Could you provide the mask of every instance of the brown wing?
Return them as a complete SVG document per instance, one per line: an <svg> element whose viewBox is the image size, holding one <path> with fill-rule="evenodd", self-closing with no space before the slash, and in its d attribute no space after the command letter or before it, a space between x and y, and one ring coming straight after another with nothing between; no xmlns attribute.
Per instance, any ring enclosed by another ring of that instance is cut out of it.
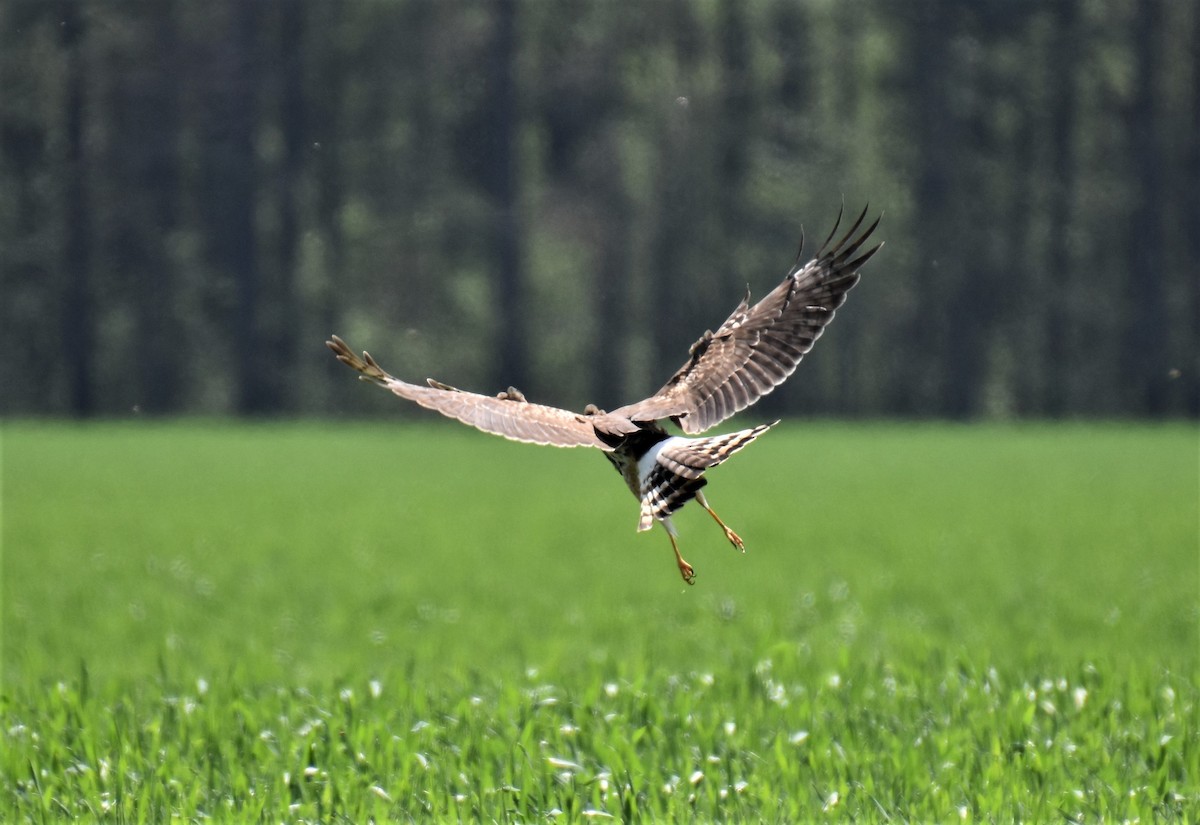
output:
<svg viewBox="0 0 1200 825"><path fill-rule="evenodd" d="M406 383L385 372L367 352L360 358L336 335L326 343L340 361L360 373L360 378L389 389L396 395L486 432L517 441L563 447L590 446L608 450L612 449L598 438L592 423L584 416L569 411L527 402L519 392L512 388L496 397L461 391L429 379L429 387Z"/></svg>
<svg viewBox="0 0 1200 825"><path fill-rule="evenodd" d="M798 260L782 283L752 307L747 296L715 333L707 332L690 348L690 358L657 393L645 400L613 411L612 415L642 421L673 418L687 434L701 433L757 401L791 375L845 300L847 292L859 281L858 269L883 245L879 244L858 255L859 250L878 225L879 219L859 234L866 212L865 208L853 226L836 243L832 243L842 215L814 259L801 266Z"/></svg>

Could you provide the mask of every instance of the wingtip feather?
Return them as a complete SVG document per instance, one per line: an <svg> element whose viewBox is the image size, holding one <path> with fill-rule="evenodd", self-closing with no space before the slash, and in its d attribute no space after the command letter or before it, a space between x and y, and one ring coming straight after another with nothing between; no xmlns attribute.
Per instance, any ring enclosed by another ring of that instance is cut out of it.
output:
<svg viewBox="0 0 1200 825"><path fill-rule="evenodd" d="M839 227L844 214L844 198L840 207L835 223L828 236L818 249L817 257L820 257L829 245L836 233Z"/></svg>

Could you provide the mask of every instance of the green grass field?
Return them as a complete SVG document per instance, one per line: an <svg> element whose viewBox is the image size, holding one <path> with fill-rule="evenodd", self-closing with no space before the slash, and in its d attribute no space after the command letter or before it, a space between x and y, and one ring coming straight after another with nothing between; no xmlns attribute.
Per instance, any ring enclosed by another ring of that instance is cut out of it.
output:
<svg viewBox="0 0 1200 825"><path fill-rule="evenodd" d="M681 582L663 531L635 535L637 504L599 454L512 444L459 428L401 423L334 426L130 423L89 425L7 423L3 430L3 682L0 700L0 822L323 821L887 821L1200 821L1200 588L1198 431L1194 425L782 425L710 476L709 501L747 541L748 554L737 554L697 506L677 516L683 552L699 573L695 588Z"/></svg>

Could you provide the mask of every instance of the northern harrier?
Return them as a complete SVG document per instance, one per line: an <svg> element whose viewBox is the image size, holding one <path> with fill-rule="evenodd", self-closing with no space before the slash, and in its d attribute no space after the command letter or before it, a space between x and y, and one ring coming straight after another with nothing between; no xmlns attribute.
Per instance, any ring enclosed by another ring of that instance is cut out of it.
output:
<svg viewBox="0 0 1200 825"><path fill-rule="evenodd" d="M360 378L383 386L398 396L487 432L517 441L561 447L596 447L613 464L641 504L638 532L650 529L656 520L666 528L682 578L692 585L696 573L680 554L670 515L694 498L720 526L731 545L744 552L744 541L718 517L703 495L704 473L746 446L774 424L766 424L725 435L697 438L671 435L661 424L668 419L689 435L701 433L756 402L790 376L859 279L858 270L883 244L859 251L879 223L879 218L860 234L866 208L847 232L834 243L841 216L815 257L801 266L800 255L784 280L761 301L750 307L749 294L715 332L708 331L690 348L688 360L658 392L646 399L608 413L589 404L582 414L530 402L513 386L493 397L463 391L428 378L426 387L407 383L386 373L366 351L360 359L337 335L326 342L338 360L360 373Z"/></svg>

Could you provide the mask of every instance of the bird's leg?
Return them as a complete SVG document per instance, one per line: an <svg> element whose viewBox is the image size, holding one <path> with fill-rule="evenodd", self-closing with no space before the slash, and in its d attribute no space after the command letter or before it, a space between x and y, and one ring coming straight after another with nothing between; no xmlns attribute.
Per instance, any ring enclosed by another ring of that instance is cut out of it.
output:
<svg viewBox="0 0 1200 825"><path fill-rule="evenodd" d="M735 548L744 553L746 548L743 541L730 527L729 528L709 505L703 493L698 491L695 496L696 500L709 514L723 530L727 539Z"/></svg>
<svg viewBox="0 0 1200 825"><path fill-rule="evenodd" d="M663 524L664 528L668 534L680 572L685 582L692 586L695 582L695 572L691 565L683 559L677 545L675 530L668 520L663 520Z"/></svg>

